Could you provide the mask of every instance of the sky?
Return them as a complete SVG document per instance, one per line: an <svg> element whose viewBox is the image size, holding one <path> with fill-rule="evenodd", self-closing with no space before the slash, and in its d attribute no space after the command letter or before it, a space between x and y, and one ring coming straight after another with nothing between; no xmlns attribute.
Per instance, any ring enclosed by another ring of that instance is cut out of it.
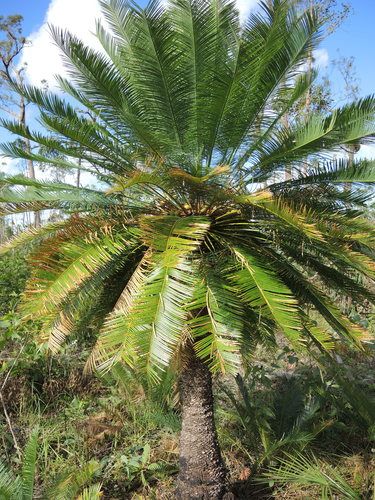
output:
<svg viewBox="0 0 375 500"><path fill-rule="evenodd" d="M52 89L54 84L53 74L63 74L63 68L57 49L53 44L47 31L46 22L68 29L80 37L87 43L94 46L97 42L94 38L95 22L100 16L100 10L97 0L0 0L0 15L5 16L16 13L22 15L24 19L24 34L32 41L32 46L24 51L24 59L28 64L27 75L30 83L37 85L45 78ZM342 97L343 81L333 63L337 59L341 56L349 57L353 56L355 63L355 75L358 79L360 95L367 95L375 92L375 57L374 44L375 0L351 0L353 12L338 30L329 37L325 39L315 55L321 74L329 77L333 85L335 99L339 102ZM251 9L256 6L258 0L236 0L243 19ZM139 5L145 5L146 0L140 0Z"/></svg>

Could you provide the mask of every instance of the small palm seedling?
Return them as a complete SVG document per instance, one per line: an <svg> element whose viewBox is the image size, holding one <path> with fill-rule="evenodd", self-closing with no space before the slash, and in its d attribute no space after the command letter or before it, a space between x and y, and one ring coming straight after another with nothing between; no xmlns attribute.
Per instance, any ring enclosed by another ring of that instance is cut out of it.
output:
<svg viewBox="0 0 375 500"><path fill-rule="evenodd" d="M292 483L302 486L317 485L320 489L322 500L327 500L335 497L340 494L340 498L354 500L359 500L363 498L360 492L352 488L343 476L336 471L333 467L326 463L318 460L313 455L309 456L298 455L296 456L288 455L279 461L280 465L269 468L267 473L257 482L272 484L283 484Z"/></svg>
<svg viewBox="0 0 375 500"><path fill-rule="evenodd" d="M120 459L124 469L125 469L128 481L140 480L141 484L146 487L153 476L159 472L163 471L163 464L160 462L151 462L151 450L150 446L147 442L144 446L141 454L134 454L131 456L122 455Z"/></svg>
<svg viewBox="0 0 375 500"><path fill-rule="evenodd" d="M101 484L97 484L89 485L100 469L99 463L95 461L89 461L80 468L66 471L53 480L53 484L47 490L45 494L46 498L52 498L58 500L96 500L101 498Z"/></svg>
<svg viewBox="0 0 375 500"><path fill-rule="evenodd" d="M102 497L101 485L102 484L98 483L85 488L81 494L77 497L77 500L100 500Z"/></svg>
<svg viewBox="0 0 375 500"><path fill-rule="evenodd" d="M27 442L24 451L22 459L22 469L20 475L15 476L4 464L0 463L0 498L3 498L7 500L32 500L34 497L34 486L36 471L38 440L38 432L34 431Z"/></svg>
<svg viewBox="0 0 375 500"><path fill-rule="evenodd" d="M370 96L324 115L317 113L291 120L286 127L284 116L310 89L316 74L304 74L304 62L319 41L319 19L312 10L299 14L290 1L261 2L261 10L253 12L242 27L232 0L151 0L145 9L125 0L101 1L108 27L97 24L97 36L103 50L95 51L70 34L52 27L52 34L66 62L70 79L58 78L60 88L88 113L77 112L74 106L51 92L10 82L26 99L40 108L40 122L45 131L34 131L16 122L2 120L4 127L42 149L27 151L16 142L2 146L6 156L29 159L89 174L97 179L91 188L49 181L41 182L19 176L0 178L1 215L34 211L63 210L62 220L25 231L3 248L29 247L32 272L23 301L24 315L42 321L42 339L56 353L69 335L75 332L83 312L91 311L104 320L86 370L109 370L117 363L124 363L156 384L168 367L180 376L181 416L179 498L222 498L226 487L226 475L215 431L211 373L236 373L259 341L271 340L281 331L295 349L332 349L339 340L360 349L367 333L348 319L331 300L328 288L355 301L374 300L373 225L369 219L368 202L373 193L367 186L375 181L374 161L335 159L343 144L369 144L375 133L375 100ZM314 309L321 320L320 326L312 322L306 311ZM45 146L58 155L43 155Z"/></svg>
<svg viewBox="0 0 375 500"><path fill-rule="evenodd" d="M38 431L33 431L30 436L25 447L22 459L22 467L20 475L13 474L4 464L0 463L0 498L6 500L33 500L37 494L35 491L35 482L37 469L38 447ZM94 500L101 498L101 487L99 484L85 487L92 479L99 468L98 462L88 462L81 470L65 473L54 481L54 485L48 488L44 488L42 498L54 498L57 500L73 500L77 499Z"/></svg>
<svg viewBox="0 0 375 500"><path fill-rule="evenodd" d="M310 392L304 393L301 386L295 377L288 378L280 377L274 380L267 388L263 387L263 391L256 391L252 380L246 380L237 374L236 381L238 391L234 392L225 386L221 387L235 410L235 417L241 425L242 441L249 446L255 443L260 443L256 452L251 458L251 468L254 475L258 470L286 453L297 453L303 450L325 429L333 423L329 419L321 419L319 402L313 398ZM279 389L273 389L276 383Z"/></svg>

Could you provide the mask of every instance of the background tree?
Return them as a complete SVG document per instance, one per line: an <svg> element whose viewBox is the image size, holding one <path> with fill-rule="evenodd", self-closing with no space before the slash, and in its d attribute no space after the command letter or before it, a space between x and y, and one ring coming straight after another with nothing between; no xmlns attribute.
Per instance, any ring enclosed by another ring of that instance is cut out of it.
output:
<svg viewBox="0 0 375 500"><path fill-rule="evenodd" d="M53 38L63 51L71 80L59 78L60 87L97 118L93 121L52 93L20 84L18 90L25 99L40 106L40 120L52 134L34 132L17 121L2 121L5 127L19 136L64 154L60 159L27 152L13 142L2 148L9 157L26 157L63 168L84 169L96 175L98 184L92 189L54 182L39 182L19 176L2 179L2 215L29 210L65 209L69 215L65 220L25 232L1 250L30 245L32 270L23 305L24 316L42 321L42 336L54 353L77 326L78 311L94 306L102 312L102 325L86 369L107 370L123 362L156 384L168 369L179 375L182 419L178 489L180 498L221 498L225 490L225 471L217 440L213 414L212 373L237 373L243 359L247 363L258 342L274 344L276 334L282 332L295 350L332 350L341 341L352 348L361 348L367 333L338 310L326 290L328 286L341 296L373 300L373 236L366 203L371 193L366 186L374 181L374 161L332 161L332 156L343 144L368 143L375 133L375 100L369 97L326 114L311 114L286 126L282 118L306 95L312 83L311 75L300 71L319 41L320 20L314 9L299 15L288 2L274 1L271 9L262 3L262 14L252 13L242 29L237 11L230 1L172 0L167 4L153 1L145 10L121 0L102 3L109 28L98 25L98 37L107 55L96 52L68 33L52 28ZM296 177L282 182L279 174L293 167ZM348 181L364 189L348 193L342 187ZM272 103L280 103L276 113Z"/></svg>
<svg viewBox="0 0 375 500"><path fill-rule="evenodd" d="M302 9L308 9L311 13L314 9L320 19L325 29L324 36L328 36L337 30L350 14L351 10L351 4L348 2L337 2L337 0L299 0ZM304 110L306 114L310 113L312 109L313 95L314 87L311 87L309 91L306 93ZM312 75L314 60L314 55L311 51L307 59L307 72ZM316 90L320 95L322 87L318 86Z"/></svg>
<svg viewBox="0 0 375 500"><path fill-rule="evenodd" d="M5 17L0 15L0 33L3 37L0 41L0 62L1 66L0 75L0 109L13 116L17 119L22 126L26 126L26 111L28 103L23 96L16 93L10 84L13 81L20 85L24 83L24 74L26 66L19 65L18 58L24 49L29 43L22 33L22 24L23 18L19 15L12 15ZM30 157L26 158L27 172L30 179L35 179L35 170L33 160ZM31 154L31 144L29 139L24 138L23 143L26 153ZM34 218L35 225L39 226L41 222L39 213L35 211Z"/></svg>

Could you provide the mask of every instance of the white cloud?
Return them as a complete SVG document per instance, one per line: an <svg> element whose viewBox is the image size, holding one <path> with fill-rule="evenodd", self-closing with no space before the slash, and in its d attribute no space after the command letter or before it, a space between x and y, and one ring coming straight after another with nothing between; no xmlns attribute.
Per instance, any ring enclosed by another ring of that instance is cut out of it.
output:
<svg viewBox="0 0 375 500"><path fill-rule="evenodd" d="M0 173L10 175L14 175L18 174L24 170L24 166L22 164L22 160L16 159L12 159L0 156Z"/></svg>
<svg viewBox="0 0 375 500"><path fill-rule="evenodd" d="M259 2L259 0L237 0L237 4L240 14L241 21L245 21L247 17L250 12Z"/></svg>
<svg viewBox="0 0 375 500"><path fill-rule="evenodd" d="M96 48L99 44L94 35L95 29L95 21L102 16L99 4L97 0L52 0L45 15L44 23L39 30L33 33L28 38L32 41L31 46L25 49L21 63L27 63L27 76L30 82L35 85L39 85L44 78L52 87L54 83L54 74L66 75L59 50L54 43L48 29L49 24L68 30L79 37L87 44Z"/></svg>
<svg viewBox="0 0 375 500"><path fill-rule="evenodd" d="M324 68L328 66L329 60L329 55L327 50L323 48L319 49L316 49L313 54L314 58L314 66L318 67L319 68Z"/></svg>
<svg viewBox="0 0 375 500"><path fill-rule="evenodd" d="M375 157L375 145L362 145L360 149L356 156L357 159L374 159Z"/></svg>
<svg viewBox="0 0 375 500"><path fill-rule="evenodd" d="M52 88L54 85L54 75L59 75L66 76L59 50L56 46L51 38L48 28L49 24L68 30L77 36L90 46L99 48L99 43L96 39L94 34L95 30L95 20L102 18L100 7L97 0L51 0L43 24L40 29L28 36L32 43L24 52L21 63L27 63L27 76L30 83L39 86L42 80L46 80ZM259 0L237 0L238 7L240 12L241 20L245 20L251 9L256 6Z"/></svg>

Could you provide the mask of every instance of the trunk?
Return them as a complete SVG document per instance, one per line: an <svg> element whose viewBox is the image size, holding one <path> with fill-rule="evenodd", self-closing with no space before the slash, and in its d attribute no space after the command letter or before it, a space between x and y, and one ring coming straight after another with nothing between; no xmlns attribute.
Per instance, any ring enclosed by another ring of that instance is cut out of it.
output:
<svg viewBox="0 0 375 500"><path fill-rule="evenodd" d="M354 163L355 159L355 154L359 151L359 147L357 145L353 144L348 144L346 150L346 151L348 155L348 162L350 167L352 167ZM351 191L351 184L349 183L345 183L344 186L345 190L347 191Z"/></svg>
<svg viewBox="0 0 375 500"><path fill-rule="evenodd" d="M307 120L310 117L311 113L312 102L311 85L307 91L305 101L305 114ZM311 80L313 65L313 53L311 48L308 53L307 60L307 72ZM309 0L309 12L312 17L314 12L313 9L313 4L311 0ZM303 170L306 175L309 165L309 161L306 161Z"/></svg>
<svg viewBox="0 0 375 500"><path fill-rule="evenodd" d="M195 354L193 349L190 345L185 348L183 360L184 364L181 371L180 380L180 393L182 408L182 427L180 439L180 469L177 487L177 498L185 500L192 499L208 499L212 500L221 499L225 493L226 479L226 470L221 457L215 426L211 374L208 368Z"/></svg>
<svg viewBox="0 0 375 500"><path fill-rule="evenodd" d="M25 100L23 96L21 96L19 106L19 123L24 126L26 126L26 107ZM26 160L27 166L27 173L29 178L35 180L36 178L34 166L33 162L30 158ZM34 214L34 225L38 228L41 224L40 214L37 210ZM26 138L24 142L25 151L30 154L31 152L31 147L30 140Z"/></svg>
<svg viewBox="0 0 375 500"><path fill-rule="evenodd" d="M81 168L82 163L82 159L80 157L78 160L78 166L76 180L76 187L79 188L80 186Z"/></svg>
<svg viewBox="0 0 375 500"><path fill-rule="evenodd" d="M285 167L284 176L284 181L287 181L292 179L292 171L291 166L287 166ZM282 116L281 121L285 129L289 129L290 124L289 123L289 116L287 113Z"/></svg>
<svg viewBox="0 0 375 500"><path fill-rule="evenodd" d="M312 101L311 103L312 98L311 93L311 86L306 93L305 106L305 112L308 118L311 112L311 107ZM311 76L313 65L313 54L311 50L310 49L308 54L307 61L307 72L311 78ZM311 0L309 0L309 12L312 17L314 13L313 4Z"/></svg>

